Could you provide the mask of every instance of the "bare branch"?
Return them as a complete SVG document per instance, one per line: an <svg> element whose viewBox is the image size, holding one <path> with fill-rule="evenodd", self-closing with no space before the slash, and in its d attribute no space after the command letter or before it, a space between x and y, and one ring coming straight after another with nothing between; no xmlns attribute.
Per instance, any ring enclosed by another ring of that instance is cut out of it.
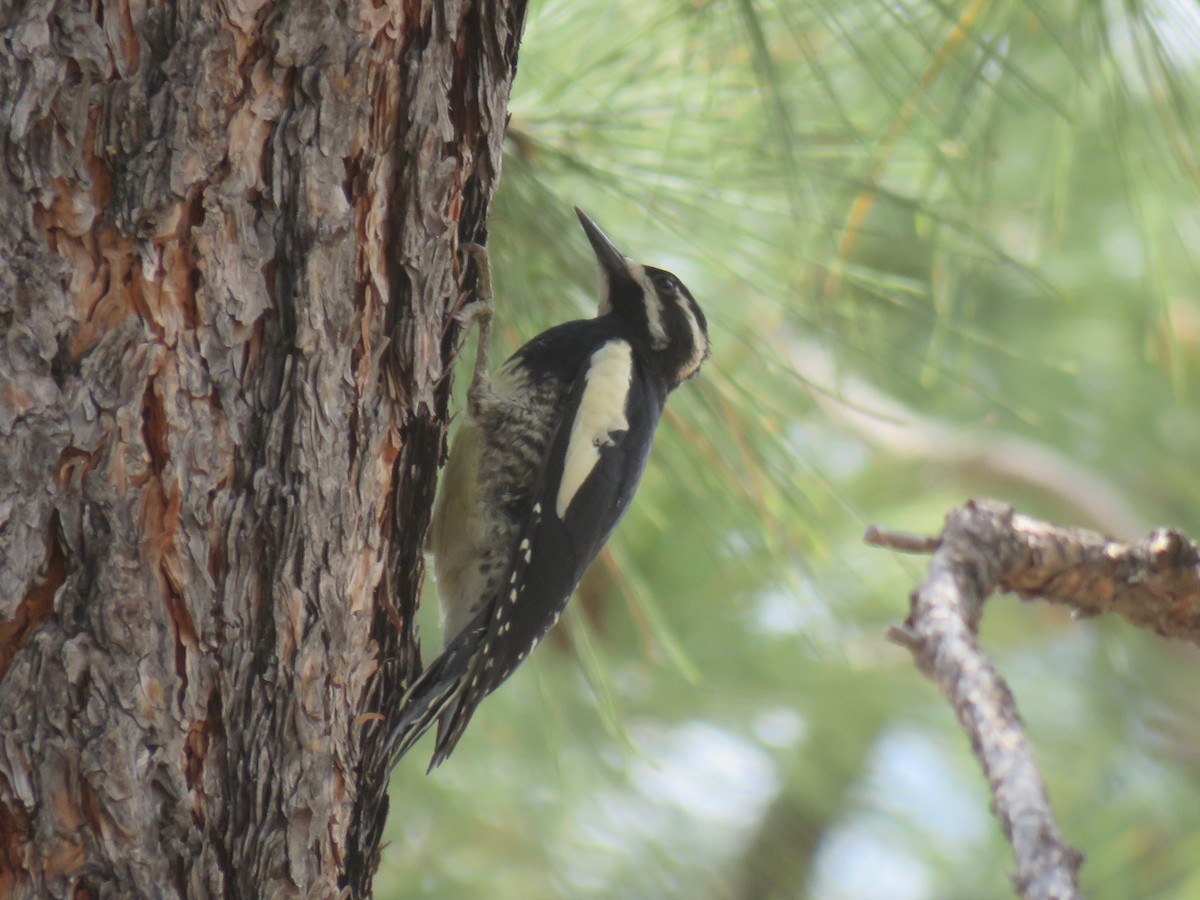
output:
<svg viewBox="0 0 1200 900"><path fill-rule="evenodd" d="M1200 555L1195 544L1174 531L1159 529L1138 543L1115 542L1089 530L1056 526L1013 513L1009 506L980 500L950 513L938 539L870 527L864 539L870 544L910 553L932 553L925 580L911 598L911 613L904 624L889 629L888 638L912 651L920 669L936 683L952 705L989 780L996 812L1015 853L1018 891L1026 898L1064 898L1077 896L1076 872L1082 857L1063 842L1010 690L975 641L984 598L997 590L1012 591L1027 599L1038 598L1068 606L1083 616L1114 612L1132 623L1163 635L1200 643Z"/></svg>
<svg viewBox="0 0 1200 900"><path fill-rule="evenodd" d="M995 556L999 572L986 591L1011 591L1026 599L1039 599L1071 607L1078 615L1091 616L1111 612L1162 635L1200 644L1200 549L1177 531L1159 528L1137 543L1114 541L1088 529L1060 527L1012 512L1007 506L978 500L957 513L970 516L990 556ZM871 525L864 536L865 543L908 553L934 553L946 535L935 538L909 534Z"/></svg>
<svg viewBox="0 0 1200 900"><path fill-rule="evenodd" d="M1115 542L1088 530L1058 527L1024 516L1013 514L1009 531L1016 550L995 587L1017 593L1025 599L1039 598L1068 606L1084 616L1113 612L1136 625L1153 629L1157 634L1200 643L1200 557L1196 545L1175 531L1160 528L1138 543Z"/></svg>
<svg viewBox="0 0 1200 900"><path fill-rule="evenodd" d="M937 542L871 529L870 543L911 551L921 546L936 547L922 585L911 597L911 613L903 625L892 628L888 637L911 650L920 670L933 680L949 700L983 768L994 798L993 808L1013 849L1017 867L1016 886L1021 896L1038 900L1061 900L1078 896L1076 874L1083 857L1064 843L1009 688L975 641L983 600L998 587L1013 584L1012 577L1025 561L1024 571L1042 576L1029 584L1055 585L1055 561L1076 561L1082 556L1064 533L1055 534L1056 540L1043 548L1031 539L1040 523L1013 515L1011 508L981 501L951 512Z"/></svg>
<svg viewBox="0 0 1200 900"><path fill-rule="evenodd" d="M939 538L886 529L873 525L868 527L863 539L867 544L878 547L892 549L902 552L916 554L929 554L935 551L939 544Z"/></svg>

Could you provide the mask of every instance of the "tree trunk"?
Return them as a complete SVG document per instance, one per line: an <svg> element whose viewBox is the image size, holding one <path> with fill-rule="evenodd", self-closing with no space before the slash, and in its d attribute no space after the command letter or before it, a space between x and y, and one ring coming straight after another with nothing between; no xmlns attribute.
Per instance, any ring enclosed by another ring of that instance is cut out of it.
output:
<svg viewBox="0 0 1200 900"><path fill-rule="evenodd" d="M499 170L507 101L524 14L525 0L417 0L354 4L301 0L273 5L33 0L0 8L0 436L0 894L7 896L325 896L369 892L386 805L386 763L377 753L388 714L418 663L413 618L423 572L421 552L444 439L454 325L447 315L462 296L458 243L480 241Z"/></svg>

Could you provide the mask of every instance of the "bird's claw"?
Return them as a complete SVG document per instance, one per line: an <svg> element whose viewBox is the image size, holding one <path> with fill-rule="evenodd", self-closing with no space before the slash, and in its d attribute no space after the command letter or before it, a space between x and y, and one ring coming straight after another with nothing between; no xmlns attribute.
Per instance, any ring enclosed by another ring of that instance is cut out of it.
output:
<svg viewBox="0 0 1200 900"><path fill-rule="evenodd" d="M481 298L473 301L460 308L454 315L454 319L465 328L469 328L477 324L491 319L494 311L494 306L490 298L485 299Z"/></svg>

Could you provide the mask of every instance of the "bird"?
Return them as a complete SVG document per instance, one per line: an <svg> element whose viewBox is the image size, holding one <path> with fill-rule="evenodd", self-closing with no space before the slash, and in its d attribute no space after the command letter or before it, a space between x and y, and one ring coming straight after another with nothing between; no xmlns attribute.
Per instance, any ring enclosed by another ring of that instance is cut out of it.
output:
<svg viewBox="0 0 1200 900"><path fill-rule="evenodd" d="M597 262L600 294L597 316L556 325L527 341L491 377L487 360L493 311L487 251L479 245L462 245L475 260L478 298L459 313L459 320L478 329L475 369L467 394L467 415L453 439L432 518L430 537L444 636L443 650L406 690L386 746L393 767L436 721L438 730L429 772L451 755L479 704L514 672L556 623L582 577L628 507L645 468L668 394L698 374L710 351L707 319L690 292L676 275L626 258L592 219L574 207Z"/></svg>

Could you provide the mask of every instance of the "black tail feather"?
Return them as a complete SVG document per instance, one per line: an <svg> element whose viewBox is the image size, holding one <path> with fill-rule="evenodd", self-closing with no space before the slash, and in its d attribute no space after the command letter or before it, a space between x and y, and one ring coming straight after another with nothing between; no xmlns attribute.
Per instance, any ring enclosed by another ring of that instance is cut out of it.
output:
<svg viewBox="0 0 1200 900"><path fill-rule="evenodd" d="M388 740L389 755L391 759L391 766L395 766L399 761L438 719L442 713L453 700L466 668L462 665L455 666L456 659L445 652L434 661L411 686L403 698L401 715Z"/></svg>
<svg viewBox="0 0 1200 900"><path fill-rule="evenodd" d="M440 721L436 749L428 770L437 766L450 754L464 730L472 710L463 708L464 692L485 619L481 616L471 623L423 672L406 692L401 702L401 714L388 739L388 754L393 768L434 723Z"/></svg>

